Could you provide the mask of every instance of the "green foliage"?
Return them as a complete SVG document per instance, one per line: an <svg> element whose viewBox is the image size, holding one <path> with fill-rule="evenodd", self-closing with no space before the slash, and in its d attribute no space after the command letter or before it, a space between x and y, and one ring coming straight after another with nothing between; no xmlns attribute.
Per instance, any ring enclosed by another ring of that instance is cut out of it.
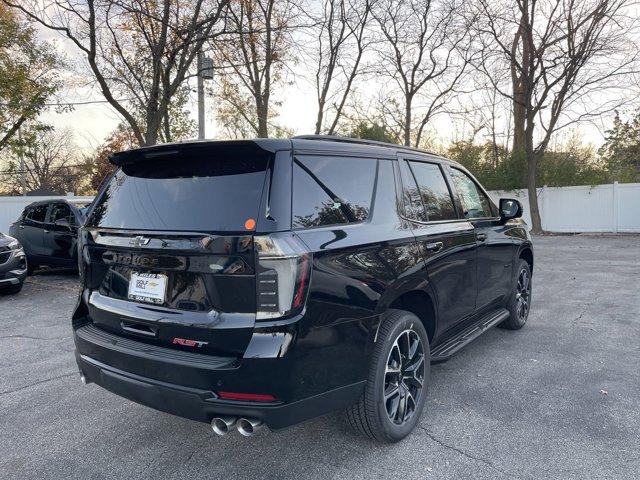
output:
<svg viewBox="0 0 640 480"><path fill-rule="evenodd" d="M477 145L466 141L460 141L452 144L446 152L446 156L460 163L470 170L488 190L509 190L526 188L526 161L522 155L515 155L501 147L494 148L492 144ZM575 141L571 141L561 149L555 150L549 150L539 159L537 181L537 185L559 186L582 185L593 185L610 182L606 163L599 160L592 149L581 145Z"/></svg>
<svg viewBox="0 0 640 480"><path fill-rule="evenodd" d="M526 160L520 156L512 155L501 147L494 148L490 142L482 145L478 145L468 141L459 141L451 144L445 153L446 157L459 162L475 175L485 188L492 190L508 190L526 187Z"/></svg>
<svg viewBox="0 0 640 480"><path fill-rule="evenodd" d="M384 126L374 122L373 123L361 120L352 126L347 136L353 138L365 139L390 143L397 143L395 136Z"/></svg>
<svg viewBox="0 0 640 480"><path fill-rule="evenodd" d="M17 16L16 11L0 2L0 151L7 146L22 124L37 117L44 108L46 102L61 86L61 82L54 69L61 64L61 60L52 47L36 40L35 30Z"/></svg>
<svg viewBox="0 0 640 480"><path fill-rule="evenodd" d="M608 172L611 179L621 182L640 182L640 110L635 117L628 121L622 121L618 113L615 115L613 127L605 133L607 134L605 144L600 148L599 152L607 167Z"/></svg>

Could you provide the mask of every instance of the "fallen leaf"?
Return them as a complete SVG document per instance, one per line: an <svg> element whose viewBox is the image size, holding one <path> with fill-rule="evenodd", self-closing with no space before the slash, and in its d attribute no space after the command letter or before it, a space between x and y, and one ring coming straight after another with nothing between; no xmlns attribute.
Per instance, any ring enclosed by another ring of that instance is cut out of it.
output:
<svg viewBox="0 0 640 480"><path fill-rule="evenodd" d="M600 392L603 395L608 395L608 391L603 389L601 389Z"/></svg>

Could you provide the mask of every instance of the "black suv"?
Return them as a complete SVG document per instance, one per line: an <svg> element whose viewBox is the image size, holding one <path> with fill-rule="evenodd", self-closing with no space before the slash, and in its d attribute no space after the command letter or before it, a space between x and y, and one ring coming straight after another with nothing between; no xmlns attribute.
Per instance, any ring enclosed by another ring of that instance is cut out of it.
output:
<svg viewBox="0 0 640 480"><path fill-rule="evenodd" d="M429 153L393 145L333 137L311 136L288 140L212 141L155 146L120 152L109 159L119 168L98 195L80 236L82 292L72 318L77 359L83 383L93 382L134 401L170 413L211 424L214 431L222 435L234 426L247 436L264 423L274 431L339 408L346 408L348 420L356 430L379 441L392 442L404 438L418 422L425 401L431 363L445 360L481 333L497 325L519 330L527 320L531 298L532 246L518 200L501 199L499 210L473 177L462 166Z"/></svg>
<svg viewBox="0 0 640 480"><path fill-rule="evenodd" d="M77 268L78 264L77 251L77 242L78 228L84 220L84 215L77 206L64 200L47 200L32 203L26 207L18 220L10 226L10 234L21 242L28 258L29 275L39 266L44 265L54 267Z"/></svg>

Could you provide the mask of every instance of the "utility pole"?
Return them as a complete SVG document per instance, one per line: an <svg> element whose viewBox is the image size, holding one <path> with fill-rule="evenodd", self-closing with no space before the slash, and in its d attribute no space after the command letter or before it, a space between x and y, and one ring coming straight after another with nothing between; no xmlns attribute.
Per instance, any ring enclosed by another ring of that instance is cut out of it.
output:
<svg viewBox="0 0 640 480"><path fill-rule="evenodd" d="M197 85L198 107L198 139L201 140L205 138L205 128L204 79L213 79L213 64L212 59L204 56L202 48L198 50L197 59ZM200 33L198 40L202 38Z"/></svg>
<svg viewBox="0 0 640 480"><path fill-rule="evenodd" d="M197 86L198 108L198 139L202 141L205 137L205 123L204 100L204 89L203 66L203 57L202 48L199 48L197 55ZM199 35L199 40L201 39L201 35Z"/></svg>
<svg viewBox="0 0 640 480"><path fill-rule="evenodd" d="M18 138L19 148L18 150L20 162L21 187L22 195L25 196L26 194L26 186L25 171L24 154L23 150L24 146L22 143L21 129L18 129Z"/></svg>

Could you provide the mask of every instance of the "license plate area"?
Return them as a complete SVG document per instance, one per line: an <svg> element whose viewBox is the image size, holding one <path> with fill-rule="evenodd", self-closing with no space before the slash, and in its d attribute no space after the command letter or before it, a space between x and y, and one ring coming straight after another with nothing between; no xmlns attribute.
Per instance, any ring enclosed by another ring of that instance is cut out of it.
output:
<svg viewBox="0 0 640 480"><path fill-rule="evenodd" d="M128 299L136 301L160 305L165 303L168 279L167 275L155 273L144 273L132 272L130 278L128 292Z"/></svg>

